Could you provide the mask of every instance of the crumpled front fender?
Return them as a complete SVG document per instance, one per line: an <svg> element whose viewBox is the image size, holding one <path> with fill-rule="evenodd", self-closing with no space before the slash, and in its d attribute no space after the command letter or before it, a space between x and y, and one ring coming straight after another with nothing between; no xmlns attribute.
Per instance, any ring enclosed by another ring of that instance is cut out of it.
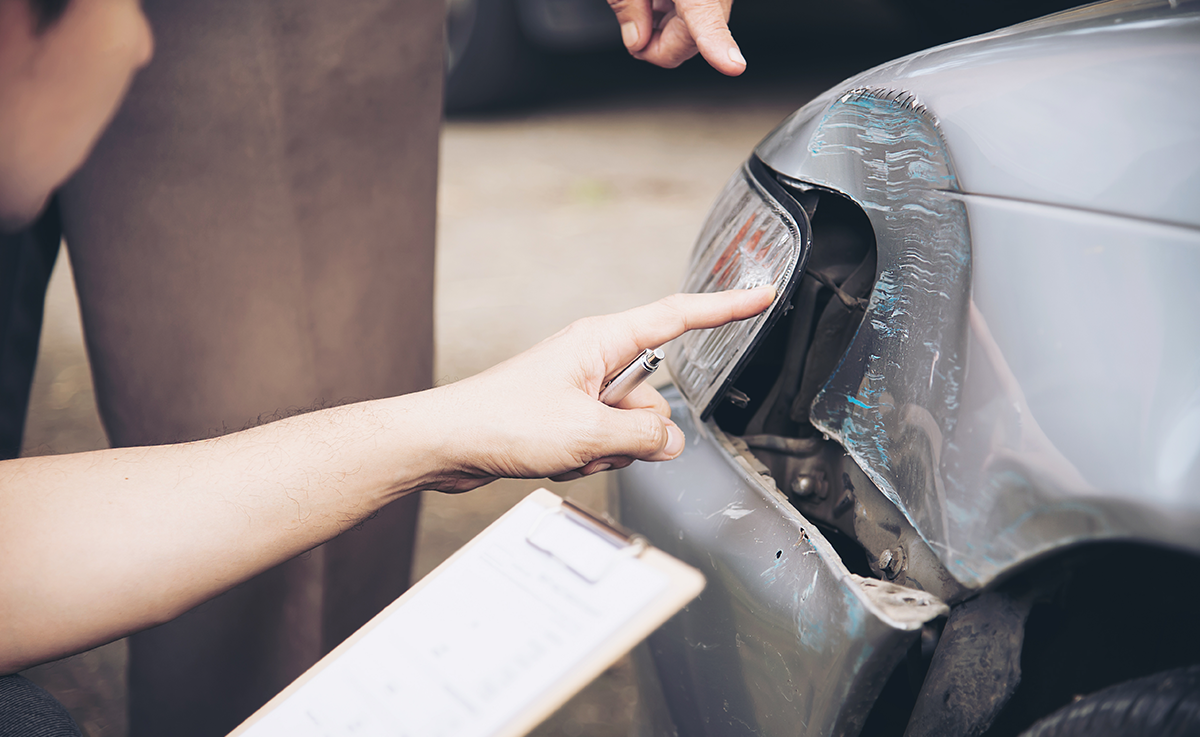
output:
<svg viewBox="0 0 1200 737"><path fill-rule="evenodd" d="M819 735L856 734L883 685L925 622L948 611L943 603L926 593L852 575L819 531L783 499L770 480L715 427L699 423L673 388L663 392L689 442L683 456L669 463L636 464L617 473L621 521L660 548L703 571L708 583L702 595L650 637L649 647L668 710L681 735Z"/></svg>

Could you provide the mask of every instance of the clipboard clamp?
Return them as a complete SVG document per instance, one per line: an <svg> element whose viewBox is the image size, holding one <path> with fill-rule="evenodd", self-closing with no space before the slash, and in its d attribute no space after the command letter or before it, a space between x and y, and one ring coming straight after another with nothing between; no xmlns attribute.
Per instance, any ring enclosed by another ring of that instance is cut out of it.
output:
<svg viewBox="0 0 1200 737"><path fill-rule="evenodd" d="M559 505L548 507L540 514L526 534L526 541L532 546L558 560L577 575L592 583L599 582L619 560L639 557L650 545L643 536L632 533L618 525L615 521L590 511L567 499L562 499ZM548 518L561 515L611 543L616 549L600 567L585 564L595 562L589 557L584 561L571 554L575 551L558 550L546 540L537 540L537 534Z"/></svg>

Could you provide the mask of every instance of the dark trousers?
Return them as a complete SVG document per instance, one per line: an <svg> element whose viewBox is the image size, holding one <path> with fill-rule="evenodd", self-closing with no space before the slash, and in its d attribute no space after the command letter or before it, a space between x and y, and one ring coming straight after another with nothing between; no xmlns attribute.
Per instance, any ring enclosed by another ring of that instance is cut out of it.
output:
<svg viewBox="0 0 1200 737"><path fill-rule="evenodd" d="M19 675L0 676L0 737L81 737L80 730L66 709L41 688Z"/></svg>
<svg viewBox="0 0 1200 737"><path fill-rule="evenodd" d="M73 268L101 418L113 446L155 444L219 435L296 408L417 391L432 384L432 304L437 144L441 104L443 3L430 0L144 0L156 39L156 57L134 82L130 95L82 170L59 193L62 223ZM417 507L415 494L337 540L248 582L168 624L131 637L129 685L132 735L222 736L403 591L408 583Z"/></svg>

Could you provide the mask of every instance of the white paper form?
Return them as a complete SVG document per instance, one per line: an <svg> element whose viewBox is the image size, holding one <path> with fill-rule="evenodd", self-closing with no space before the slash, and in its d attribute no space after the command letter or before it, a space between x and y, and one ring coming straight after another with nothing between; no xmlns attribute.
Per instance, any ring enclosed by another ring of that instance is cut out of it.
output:
<svg viewBox="0 0 1200 737"><path fill-rule="evenodd" d="M604 535L526 499L417 593L245 731L245 737L397 737L482 736L496 733L576 667L583 657L598 648L669 585L668 575L627 554ZM566 560L584 575L526 540L537 522L537 538L573 552Z"/></svg>

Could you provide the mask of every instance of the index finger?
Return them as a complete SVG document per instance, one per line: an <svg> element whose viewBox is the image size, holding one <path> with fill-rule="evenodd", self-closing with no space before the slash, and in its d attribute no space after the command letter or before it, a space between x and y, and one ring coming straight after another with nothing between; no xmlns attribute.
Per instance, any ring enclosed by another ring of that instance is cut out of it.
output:
<svg viewBox="0 0 1200 737"><path fill-rule="evenodd" d="M621 355L626 356L644 348L660 346L690 330L719 327L729 322L750 318L761 313L771 305L775 296L774 286L767 285L753 289L694 294L676 294L646 305L609 316L614 334L625 335L634 345L631 351L629 345L604 358L610 364L620 363Z"/></svg>
<svg viewBox="0 0 1200 737"><path fill-rule="evenodd" d="M746 61L728 28L729 6L722 4L722 0L676 0L676 12L686 25L696 46L705 60L713 67L722 73L731 76L738 76L746 69Z"/></svg>

